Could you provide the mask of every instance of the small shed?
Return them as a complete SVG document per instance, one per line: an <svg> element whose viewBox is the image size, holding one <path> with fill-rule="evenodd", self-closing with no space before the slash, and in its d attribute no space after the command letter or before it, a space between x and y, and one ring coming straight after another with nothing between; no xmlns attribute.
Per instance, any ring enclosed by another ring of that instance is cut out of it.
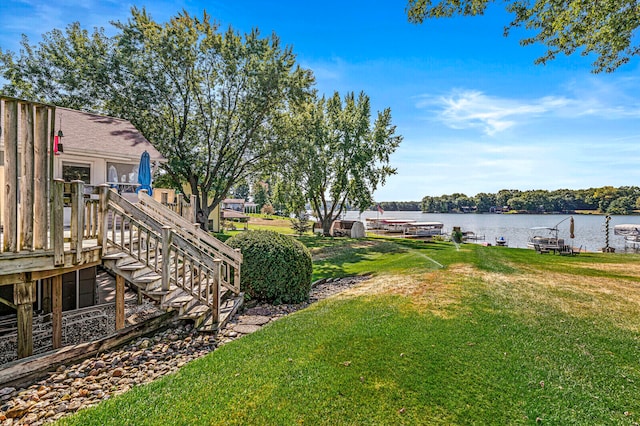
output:
<svg viewBox="0 0 640 426"><path fill-rule="evenodd" d="M336 220L332 225L330 232L332 236L336 237L340 237L363 238L365 235L365 228L363 223L359 221L355 220Z"/></svg>

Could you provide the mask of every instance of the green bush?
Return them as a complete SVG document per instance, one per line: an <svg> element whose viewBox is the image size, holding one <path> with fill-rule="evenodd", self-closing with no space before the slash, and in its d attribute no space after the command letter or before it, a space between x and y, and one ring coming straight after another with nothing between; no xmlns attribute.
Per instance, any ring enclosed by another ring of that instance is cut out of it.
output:
<svg viewBox="0 0 640 426"><path fill-rule="evenodd" d="M243 263L241 271L241 288L252 298L271 303L299 303L308 299L311 286L312 266L311 255L304 245L291 236L281 234L271 231L249 231L237 235L227 240L227 244L235 248L239 248L243 255Z"/></svg>

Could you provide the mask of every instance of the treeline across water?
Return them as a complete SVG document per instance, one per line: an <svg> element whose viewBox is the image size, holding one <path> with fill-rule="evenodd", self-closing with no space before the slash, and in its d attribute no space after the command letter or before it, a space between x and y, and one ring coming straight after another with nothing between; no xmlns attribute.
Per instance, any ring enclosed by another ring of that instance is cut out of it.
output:
<svg viewBox="0 0 640 426"><path fill-rule="evenodd" d="M552 191L542 190L531 190L525 191L504 189L494 193L480 193L470 197L460 193L436 197L426 196L422 199L420 210L426 213L447 213L470 212L484 213L489 212L516 211L526 213L570 212L581 210L591 210L600 213L622 215L631 214L640 209L640 187L634 186L628 186L618 187L607 186L579 190L561 189ZM386 203L380 203L383 210Z"/></svg>
<svg viewBox="0 0 640 426"><path fill-rule="evenodd" d="M381 202L377 204L381 208L385 211L422 211L422 201L392 201L390 202ZM377 206L375 206L370 210L375 210Z"/></svg>

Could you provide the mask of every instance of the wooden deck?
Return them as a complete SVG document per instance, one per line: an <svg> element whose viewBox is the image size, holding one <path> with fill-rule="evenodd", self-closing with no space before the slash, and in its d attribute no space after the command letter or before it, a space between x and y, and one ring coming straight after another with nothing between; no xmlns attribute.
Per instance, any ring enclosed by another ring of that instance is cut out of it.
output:
<svg viewBox="0 0 640 426"><path fill-rule="evenodd" d="M2 175L5 187L4 198L0 198L1 221L0 246L0 286L13 286L13 298L0 298L0 302L17 312L18 347L17 351L20 358L31 355L33 348L32 322L37 280L46 280L52 314L53 348L59 348L61 343L62 291L62 274L102 264L116 275L116 330L124 327L124 291L125 281L169 311L176 310L184 317L215 332L228 307L222 298L227 292L236 305L241 302L240 283L241 254L203 231L193 221L193 206L172 211L140 191L138 203L131 203L106 185L98 186L93 197L86 198L84 181L65 182L51 178L53 159L53 125L55 118L55 107L0 96L0 127L2 131L4 162ZM72 208L70 228L64 228L63 209L65 202Z"/></svg>

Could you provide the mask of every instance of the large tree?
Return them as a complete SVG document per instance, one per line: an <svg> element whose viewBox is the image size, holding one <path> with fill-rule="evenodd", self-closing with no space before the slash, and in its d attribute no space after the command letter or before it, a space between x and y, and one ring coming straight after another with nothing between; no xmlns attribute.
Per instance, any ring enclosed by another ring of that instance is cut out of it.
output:
<svg viewBox="0 0 640 426"><path fill-rule="evenodd" d="M19 55L13 52L0 50L0 72L6 83L2 88L2 92L7 95L50 103L68 108L89 110L95 112L103 112L101 101L110 84L108 65L113 54L114 40L106 36L102 28L95 29L91 34L77 22L67 25L64 31L56 29L43 35L42 40L38 45L31 45L26 35L22 36Z"/></svg>
<svg viewBox="0 0 640 426"><path fill-rule="evenodd" d="M593 66L594 72L613 71L640 53L640 41L636 30L640 24L640 6L637 0L505 0L506 9L515 16L505 29L505 36L513 28L522 27L533 32L532 36L522 39L520 43L526 45L541 43L547 47L547 53L536 60L536 63L545 63L561 53L568 55L578 52L585 56L592 54L596 56ZM408 0L407 11L410 22L421 23L426 19L460 15L469 16L482 15L489 4L496 0Z"/></svg>
<svg viewBox="0 0 640 426"><path fill-rule="evenodd" d="M61 105L103 112L129 119L158 149L169 161L164 167L175 182L187 182L205 216L228 194L231 187L265 163L277 161L282 139L277 135L278 121L287 114L290 102L304 101L313 82L312 73L297 66L291 48L283 48L277 36L263 38L256 29L242 37L231 29L221 34L205 12L200 20L184 11L163 24L157 23L144 11L133 7L129 21L113 23L120 32L109 40L97 29L92 38L76 24L69 25L66 35L57 30L45 37L39 48L31 47L25 39L23 53L16 61L10 52L1 56L4 73L16 94L54 102ZM75 79L82 81L88 89L69 84ZM96 63L94 72L84 62ZM46 82L51 90L41 90Z"/></svg>
<svg viewBox="0 0 640 426"><path fill-rule="evenodd" d="M324 234L329 235L331 225L343 212L348 204L362 211L370 207L373 202L372 193L396 170L389 166L389 157L400 144L403 137L396 135L389 108L379 113L372 123L369 97L361 92L357 97L352 93L347 94L343 100L337 92L330 98L323 97L307 104L295 116L291 127L291 158L286 169L281 170L281 184L294 207L301 208L305 202L309 202L315 215L322 224Z"/></svg>

